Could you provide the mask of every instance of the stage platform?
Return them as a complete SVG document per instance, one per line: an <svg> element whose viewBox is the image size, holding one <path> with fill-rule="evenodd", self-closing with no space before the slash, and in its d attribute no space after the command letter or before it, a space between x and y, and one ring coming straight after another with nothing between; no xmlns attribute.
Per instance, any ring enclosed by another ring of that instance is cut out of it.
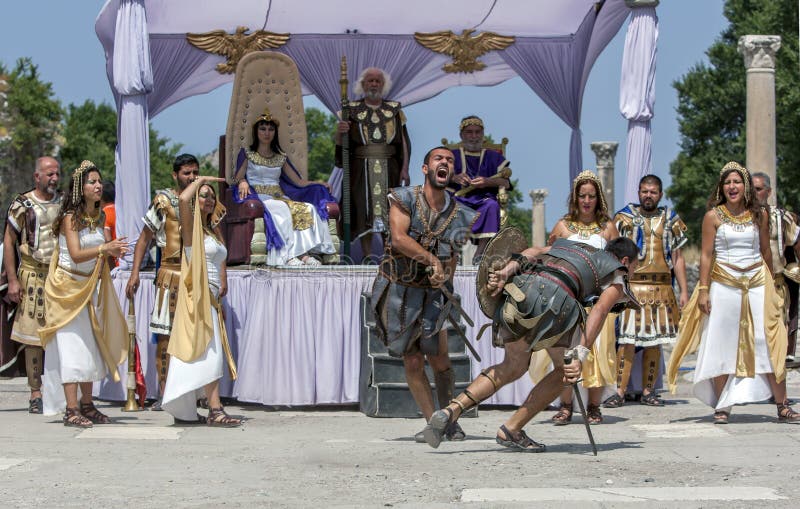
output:
<svg viewBox="0 0 800 509"><path fill-rule="evenodd" d="M377 270L375 266L325 266L317 268L228 268L228 294L223 300L227 329L233 353L238 365L239 378L232 382L226 375L221 382L221 395L241 401L279 406L305 406L358 403L359 397L359 361L361 336L359 310L361 292L370 290ZM462 308L475 320L475 328L467 328L466 333L482 358L482 364L473 359L471 368L473 379L482 369L502 361L504 350L492 347L488 330L480 343L474 340L481 325L489 321L480 311L475 294L475 266L457 269L454 281L454 290L462 296ZM141 272L140 287L135 299L137 333L148 390L148 397L156 397L155 345L150 342L149 316L153 306L153 272ZM533 386L527 375L503 389L483 404L498 405L519 405ZM124 401L127 366L119 368L123 383L116 384L107 380L95 385L95 394L104 399ZM124 290L130 272L115 271L113 283L125 311L129 308Z"/></svg>

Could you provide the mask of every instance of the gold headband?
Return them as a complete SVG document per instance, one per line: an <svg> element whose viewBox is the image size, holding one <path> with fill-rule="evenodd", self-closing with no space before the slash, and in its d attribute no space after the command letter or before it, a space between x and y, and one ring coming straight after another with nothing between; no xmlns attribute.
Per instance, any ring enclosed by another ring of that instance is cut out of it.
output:
<svg viewBox="0 0 800 509"><path fill-rule="evenodd" d="M742 178L745 188L745 204L749 200L750 192L750 174L748 170L737 162L731 161L726 164L720 171L719 178L721 180L724 174L729 171L735 171L739 173ZM718 183L716 194L716 200L718 201L721 199L720 190L722 186Z"/></svg>
<svg viewBox="0 0 800 509"><path fill-rule="evenodd" d="M95 164L87 160L81 162L79 167L74 170L72 177L73 181L72 196L72 200L75 204L79 203L83 196L82 179L84 173L89 170L96 170L97 168Z"/></svg>
<svg viewBox="0 0 800 509"><path fill-rule="evenodd" d="M460 124L460 131L469 126L478 126L483 129L484 125L481 119L477 117L469 117L462 120Z"/></svg>
<svg viewBox="0 0 800 509"><path fill-rule="evenodd" d="M589 170L585 170L580 173L577 176L573 181L573 187L572 189L573 199L575 199L578 187L581 183L591 182L595 184L599 195L600 211L608 215L608 209L601 180L596 174Z"/></svg>
<svg viewBox="0 0 800 509"><path fill-rule="evenodd" d="M274 118L268 108L265 108L263 114L257 117L256 122L257 123L262 121L274 123L277 128L280 124L279 119Z"/></svg>

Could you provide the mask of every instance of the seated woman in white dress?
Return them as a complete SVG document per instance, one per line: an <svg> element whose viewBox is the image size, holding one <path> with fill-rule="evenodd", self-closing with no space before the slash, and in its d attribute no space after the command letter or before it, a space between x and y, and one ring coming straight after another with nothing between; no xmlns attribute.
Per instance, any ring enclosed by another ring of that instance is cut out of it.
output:
<svg viewBox="0 0 800 509"><path fill-rule="evenodd" d="M92 400L93 382L101 380L111 373L115 382L120 380L117 368L127 357L127 329L117 296L110 279L107 257L119 257L126 253L127 243L124 237L105 243L103 230L104 218L99 206L102 189L102 180L99 170L90 161L83 161L72 175L69 188L53 226L53 233L58 235L58 247L54 253L45 287L46 325L38 332L45 350L45 368L43 376L43 414L52 415L65 411L63 425L84 428L109 423L110 419L95 407ZM78 400L78 386L82 394Z"/></svg>
<svg viewBox="0 0 800 509"><path fill-rule="evenodd" d="M225 414L219 395L219 380L222 376L224 365L228 365L232 379L236 379L236 368L228 342L220 301L227 291L226 260L227 254L218 225L224 215L224 207L218 204L215 191L208 182L225 180L220 178L201 176L180 193L179 199L181 231L184 253L181 263L180 283L174 319L168 349L170 360L161 408L170 413L177 421L198 422L196 391L203 389L208 402L209 413L206 422L211 427L237 427L243 421Z"/></svg>
<svg viewBox="0 0 800 509"><path fill-rule="evenodd" d="M329 193L326 183L308 181L302 178L281 149L278 137L278 121L266 110L252 126L252 143L248 150L242 149L237 159L237 170L234 176L238 191L234 193L234 200L238 202L258 197L265 205L265 228L267 240L267 265L320 265L319 259L311 255L333 254L335 250L327 223L327 203L336 201Z"/></svg>
<svg viewBox="0 0 800 509"><path fill-rule="evenodd" d="M746 168L732 161L723 167L702 224L702 242L699 281L690 300L684 309L679 326L679 334L668 368L669 387L674 393L678 369L684 356L697 350L693 390L696 397L714 409L713 419L716 424L727 424L732 405L768 400L771 395L776 402L778 422L800 423L800 415L790 407L786 397L785 362L788 338L783 318L783 301L775 290L772 274L772 260L769 236L769 218L755 198L751 176Z"/></svg>

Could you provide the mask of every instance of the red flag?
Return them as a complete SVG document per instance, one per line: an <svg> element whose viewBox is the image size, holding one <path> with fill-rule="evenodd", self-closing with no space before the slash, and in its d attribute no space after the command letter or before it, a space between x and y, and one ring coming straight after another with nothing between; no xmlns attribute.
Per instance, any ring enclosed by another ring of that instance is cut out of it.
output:
<svg viewBox="0 0 800 509"><path fill-rule="evenodd" d="M135 371L136 387L135 391L138 397L140 409L144 409L147 392L145 379L142 368L140 353L138 342L136 342L135 349Z"/></svg>

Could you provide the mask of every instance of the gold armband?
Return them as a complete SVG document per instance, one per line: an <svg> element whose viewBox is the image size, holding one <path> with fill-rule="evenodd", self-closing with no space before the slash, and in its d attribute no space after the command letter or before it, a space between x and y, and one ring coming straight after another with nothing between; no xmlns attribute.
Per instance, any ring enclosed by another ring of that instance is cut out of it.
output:
<svg viewBox="0 0 800 509"><path fill-rule="evenodd" d="M698 290L708 290L709 288L709 286L707 285L699 285L695 288Z"/></svg>

